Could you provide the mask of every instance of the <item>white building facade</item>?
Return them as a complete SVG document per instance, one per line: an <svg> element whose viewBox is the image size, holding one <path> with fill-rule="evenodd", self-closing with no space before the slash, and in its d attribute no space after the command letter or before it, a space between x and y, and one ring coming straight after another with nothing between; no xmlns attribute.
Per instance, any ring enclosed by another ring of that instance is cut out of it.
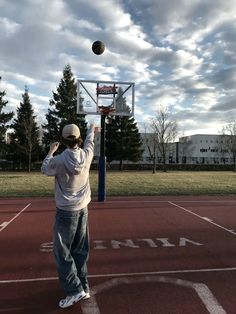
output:
<svg viewBox="0 0 236 314"><path fill-rule="evenodd" d="M227 142L229 138L226 136L217 135L199 134L180 138L177 144L178 147L179 163L198 164L233 164L233 157L228 147Z"/></svg>
<svg viewBox="0 0 236 314"><path fill-rule="evenodd" d="M166 163L189 164L233 164L233 158L232 154L228 148L227 142L229 138L228 136L217 135L203 134L197 134L189 136L180 137L178 142L168 144L166 150ZM145 164L152 163L152 158L150 153L150 149L148 149L147 140L151 148L151 145L150 141L152 134L146 134L142 133L141 135L143 142L143 148L144 150L142 158L140 162ZM160 154L157 148L156 153L156 163L162 163L162 159ZM153 148L151 152L153 154Z"/></svg>
<svg viewBox="0 0 236 314"><path fill-rule="evenodd" d="M169 164L175 163L180 164L233 164L233 158L232 154L227 147L227 137L222 137L222 135L196 134L189 136L181 137L178 142L170 143L167 145L166 152L166 163ZM151 148L152 148L151 141L152 134L147 134L141 133L141 137L143 142L143 150L144 150L142 158L137 164L153 164L153 159L151 155L153 154L153 149L148 148L147 139ZM95 138L95 154L94 163L98 160L100 153L100 134L97 134ZM162 163L162 159L160 154L156 148L156 163ZM133 163L129 161L124 161L124 163L131 164ZM114 161L111 163L116 163L119 161Z"/></svg>

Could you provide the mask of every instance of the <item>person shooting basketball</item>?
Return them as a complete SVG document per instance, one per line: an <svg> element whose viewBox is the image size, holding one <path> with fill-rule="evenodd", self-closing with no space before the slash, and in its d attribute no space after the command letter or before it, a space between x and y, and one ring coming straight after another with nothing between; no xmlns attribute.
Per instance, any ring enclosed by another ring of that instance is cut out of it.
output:
<svg viewBox="0 0 236 314"><path fill-rule="evenodd" d="M52 143L48 153L42 164L41 171L46 175L55 177L55 193L56 211L53 235L53 249L55 260L60 282L67 296L59 302L59 307L64 308L70 307L75 303L82 299L87 299L90 297L89 290L89 285L87 277L87 264L89 248L88 231L88 205L91 200L91 192L89 180L89 171L94 152L94 135L98 129L92 125L88 130L83 149L80 147L82 142L79 126L73 124L69 124L64 127L62 131L63 142L68 146L61 154L53 157L59 146L58 142Z"/></svg>

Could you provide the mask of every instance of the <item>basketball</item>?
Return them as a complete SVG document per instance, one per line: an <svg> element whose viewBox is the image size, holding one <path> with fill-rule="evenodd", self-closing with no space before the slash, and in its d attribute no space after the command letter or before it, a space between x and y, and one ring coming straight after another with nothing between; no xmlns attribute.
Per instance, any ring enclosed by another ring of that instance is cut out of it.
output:
<svg viewBox="0 0 236 314"><path fill-rule="evenodd" d="M95 41L92 45L92 49L93 53L97 54L95 55L100 55L104 52L105 48L105 46L103 42L99 41Z"/></svg>

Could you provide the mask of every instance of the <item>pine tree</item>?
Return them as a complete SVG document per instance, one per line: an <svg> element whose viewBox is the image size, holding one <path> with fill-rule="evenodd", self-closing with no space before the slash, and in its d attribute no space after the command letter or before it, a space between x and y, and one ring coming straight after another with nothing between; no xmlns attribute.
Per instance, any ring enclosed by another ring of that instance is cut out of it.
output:
<svg viewBox="0 0 236 314"><path fill-rule="evenodd" d="M120 170L124 169L123 168L123 161L128 160L133 162L137 162L141 159L143 151L142 146L142 142L141 137L134 118L129 116L114 116L109 118L106 127L106 155L108 162L115 160L120 160ZM118 112L128 112L129 114L130 110L126 103L126 98L122 96L122 91L120 88L118 92L116 107Z"/></svg>
<svg viewBox="0 0 236 314"><path fill-rule="evenodd" d="M0 92L0 159L5 159L9 158L7 156L9 148L6 142L7 142L5 136L6 138L6 133L9 126L8 124L13 117L14 113L12 112L5 113L3 112L3 108L7 105L8 101L6 100L4 100L5 94L6 95L5 91Z"/></svg>
<svg viewBox="0 0 236 314"><path fill-rule="evenodd" d="M44 132L43 135L43 142L47 149L51 142L56 141L60 141L61 137L61 131L65 125L73 123L78 125L81 131L81 135L84 140L86 134L87 128L87 123L85 119L85 115L77 115L76 111L77 103L77 88L75 80L72 73L70 65L66 65L63 71L63 78L61 79L56 92L53 92L53 96L49 103L51 108L49 108L46 117L47 123L43 125Z"/></svg>
<svg viewBox="0 0 236 314"><path fill-rule="evenodd" d="M11 127L15 131L11 135L12 149L15 155L15 159L20 159L25 166L27 164L28 171L31 171L31 164L32 160L37 158L40 150L39 139L39 129L36 122L33 108L31 104L27 86L25 87L25 91L22 96L23 100L20 105L17 109L17 118L13 122Z"/></svg>
<svg viewBox="0 0 236 314"><path fill-rule="evenodd" d="M3 108L7 105L8 101L6 100L4 100L5 95L6 95L5 91L0 92L0 141L1 143L5 141L5 136L8 126L9 128L8 122L12 119L14 114L13 112L5 113L3 112Z"/></svg>

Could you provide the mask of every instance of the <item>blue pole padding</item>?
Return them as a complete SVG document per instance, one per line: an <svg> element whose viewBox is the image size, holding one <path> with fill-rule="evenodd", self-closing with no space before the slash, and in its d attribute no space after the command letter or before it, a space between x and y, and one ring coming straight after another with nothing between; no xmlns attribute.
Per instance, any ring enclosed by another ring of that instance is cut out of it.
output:
<svg viewBox="0 0 236 314"><path fill-rule="evenodd" d="M99 167L98 190L98 201L101 202L105 201L106 195L106 161L106 157L104 156L100 156L99 159Z"/></svg>

